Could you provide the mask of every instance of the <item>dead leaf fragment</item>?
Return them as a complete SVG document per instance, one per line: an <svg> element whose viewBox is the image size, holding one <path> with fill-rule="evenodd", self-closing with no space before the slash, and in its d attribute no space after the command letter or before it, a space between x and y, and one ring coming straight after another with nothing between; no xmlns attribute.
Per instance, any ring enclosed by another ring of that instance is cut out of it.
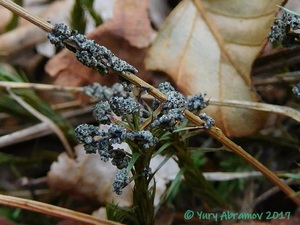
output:
<svg viewBox="0 0 300 225"><path fill-rule="evenodd" d="M0 36L0 58L9 58L13 59L19 56L20 51L36 45L37 44L43 42L47 40L45 32L41 29L27 21L22 22L17 28ZM51 4L45 9L37 15L41 17L42 19L46 20L50 19L52 23L60 23L64 22L68 20L68 11L73 4L73 0L63 0L59 1L56 1ZM27 10L34 11L33 9L29 9Z"/></svg>
<svg viewBox="0 0 300 225"><path fill-rule="evenodd" d="M47 177L49 185L52 189L77 195L87 198L95 200L103 204L107 202L112 202L117 203L121 206L130 206L132 203L132 193L129 186L125 188L122 195L118 195L113 192L111 186L117 171L117 168L110 163L101 161L99 155L86 154L82 146L80 145L76 147L77 160L69 158L64 152L58 157L58 161L53 163Z"/></svg>
<svg viewBox="0 0 300 225"><path fill-rule="evenodd" d="M151 27L150 21L148 17L149 4L149 0L117 0L115 5L114 14L114 18L108 26L113 27L108 30L113 30L116 35L118 34L128 41L130 45L139 48L144 48L149 46L154 33Z"/></svg>
<svg viewBox="0 0 300 225"><path fill-rule="evenodd" d="M188 94L207 93L208 97L223 99L235 100L258 101L258 97L251 87L250 73L252 64L264 45L268 36L269 28L274 20L276 11L283 0L250 1L244 0L209 1L205 0L184 0L175 8L166 21L149 51L145 61L147 69L164 71L171 77L182 92ZM265 117L263 113L251 110L239 109L224 107L209 106L205 111L215 119L217 126L221 128L226 135L235 137L246 136L255 132L264 125Z"/></svg>
<svg viewBox="0 0 300 225"><path fill-rule="evenodd" d="M133 183L123 189L122 195L115 194L112 189L112 184L118 169L109 162L104 162L100 160L100 156L97 154L86 154L82 145L78 145L75 149L77 157L76 160L70 158L64 153L60 154L57 161L52 164L47 177L49 186L54 190L61 191L94 200L104 205L108 202L112 203L113 202L121 206L132 206L132 191ZM158 205L160 198L166 189L166 184L175 177L179 170L177 163L172 159L170 159L159 169L155 175L156 189L154 204ZM154 172L164 160L163 156L158 155L151 160L150 167ZM117 146L129 151L128 146L129 145L123 144Z"/></svg>

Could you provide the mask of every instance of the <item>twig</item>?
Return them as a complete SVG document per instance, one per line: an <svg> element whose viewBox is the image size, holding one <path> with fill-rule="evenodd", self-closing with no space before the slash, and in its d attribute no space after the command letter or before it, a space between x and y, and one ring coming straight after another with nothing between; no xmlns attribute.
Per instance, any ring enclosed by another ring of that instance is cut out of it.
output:
<svg viewBox="0 0 300 225"><path fill-rule="evenodd" d="M262 78L264 79L256 78L254 77L252 84L255 86L261 86L279 84L283 84L281 83L288 84L294 84L300 81L300 73L299 71L295 71L293 72L285 72L287 73L274 74L272 77L268 78Z"/></svg>
<svg viewBox="0 0 300 225"><path fill-rule="evenodd" d="M26 141L31 140L35 138L42 137L49 134L53 133L53 130L49 129L48 123L46 122L42 122L33 126L16 131L12 133L0 136L0 148L15 144ZM83 108L85 109L80 109L74 110L70 112L64 112L61 114L63 118L68 118L84 114L85 113L93 111L91 106L88 107Z"/></svg>
<svg viewBox="0 0 300 225"><path fill-rule="evenodd" d="M44 203L36 201L21 198L9 196L4 195L0 194L0 204L3 205L11 206L21 208L28 210L37 212L61 218L68 219L75 221L81 222L85 224L110 225L120 225L122 224L116 222L110 221L103 219L97 218L90 215L78 212L64 208Z"/></svg>
<svg viewBox="0 0 300 225"><path fill-rule="evenodd" d="M25 128L9 134L4 135L0 137L0 148L1 148L18 143L30 140L34 138L36 138L44 136L49 134L52 133L52 130L50 130L48 124L45 122L43 122L36 125L32 126L28 128Z"/></svg>
<svg viewBox="0 0 300 225"><path fill-rule="evenodd" d="M23 89L30 89L46 91L58 91L77 92L82 92L85 90L81 87L66 86L56 85L44 84L34 83L16 82L14 82L0 81L0 87L5 87Z"/></svg>
<svg viewBox="0 0 300 225"><path fill-rule="evenodd" d="M224 99L220 100L220 99L209 98L205 100L208 101L210 105L213 105L226 107L239 108L250 109L259 111L263 111L271 113L273 113L286 116L291 118L297 121L298 122L300 122L300 111L290 107L284 106L275 105L271 104L255 102L236 100L228 100ZM149 95L144 98L146 99L150 99L154 98L150 95Z"/></svg>
<svg viewBox="0 0 300 225"><path fill-rule="evenodd" d="M289 186L284 183L271 171L252 156L239 146L226 137L220 129L216 127L213 127L210 129L205 130L208 134L216 139L233 152L242 158L251 165L258 170L267 178L274 184L280 188L287 196L299 206L300 206L300 198L296 197L295 193ZM166 96L152 86L136 76L132 73L128 72L123 72L119 75L131 83L132 83L138 87L146 88L147 92L159 100L163 102L167 100ZM205 122L191 112L185 109L184 111L185 117L197 126L202 127ZM23 8L23 12L20 16L24 15L24 10L26 15L31 13L25 11ZM51 33L52 29L49 31L49 27L46 28L41 28L47 31ZM8 1L0 0L0 4L2 4ZM36 17L29 17L34 20ZM41 24L35 21L34 24Z"/></svg>
<svg viewBox="0 0 300 225"><path fill-rule="evenodd" d="M253 202L250 206L249 208L253 208L263 201L276 193L280 191L280 189L276 186L273 187L263 193L259 196L255 198ZM288 179L284 181L286 184L290 184L295 181L295 180L291 178L289 179Z"/></svg>
<svg viewBox="0 0 300 225"><path fill-rule="evenodd" d="M265 56L263 56L257 59L254 63L252 74L256 77L268 74L274 74L278 73L278 70L282 68L289 67L300 63L300 47L294 47L296 48L286 49L282 49L284 48L273 50L273 53Z"/></svg>
<svg viewBox="0 0 300 225"><path fill-rule="evenodd" d="M287 116L299 122L300 122L300 111L294 109L286 106L273 105L271 104L253 102L245 101L231 100L227 100L209 99L209 103L212 105L216 105L220 106L229 107L243 108L256 110L261 111L265 111L267 112L279 114Z"/></svg>
<svg viewBox="0 0 300 225"><path fill-rule="evenodd" d="M39 112L24 101L19 97L13 93L10 89L11 88L6 88L6 89L11 97L16 101L25 109L40 120L48 124L48 125L57 135L61 141L65 148L70 158L75 158L75 155L64 134L60 129L54 122L44 115Z"/></svg>

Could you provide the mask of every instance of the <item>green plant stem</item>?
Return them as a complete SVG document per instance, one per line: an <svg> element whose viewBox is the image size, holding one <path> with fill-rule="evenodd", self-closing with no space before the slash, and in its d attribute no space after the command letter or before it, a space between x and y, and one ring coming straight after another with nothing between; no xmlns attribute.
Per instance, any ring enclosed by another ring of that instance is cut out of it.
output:
<svg viewBox="0 0 300 225"><path fill-rule="evenodd" d="M135 165L135 171L138 175L134 181L135 183L133 191L133 202L135 209L136 220L137 220L139 224L152 225L154 224L154 202L155 188L153 189L154 188L149 188L149 179L145 176L142 175L144 171L145 168L148 168L152 153L151 149L147 149L147 150L146 154L142 154L136 162ZM155 187L155 183L154 186Z"/></svg>

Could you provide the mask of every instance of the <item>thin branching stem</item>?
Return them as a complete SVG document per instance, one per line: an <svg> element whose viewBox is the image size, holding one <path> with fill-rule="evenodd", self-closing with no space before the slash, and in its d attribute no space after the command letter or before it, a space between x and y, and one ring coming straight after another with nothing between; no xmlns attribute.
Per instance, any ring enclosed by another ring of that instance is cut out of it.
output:
<svg viewBox="0 0 300 225"><path fill-rule="evenodd" d="M218 127L213 126L211 129L207 129L206 132L220 142L226 147L233 152L238 155L260 172L274 184L280 188L287 196L299 206L300 206L300 198L296 196L295 192L287 185L278 178L278 176L271 171L252 156L243 149L228 138L224 134ZM21 9L13 4L12 3L8 4L11 1L4 0L0 0L0 4L14 12L38 26L47 32L51 32L53 27L49 24L41 22L41 19L34 16L28 16L32 15L24 9ZM159 100L163 102L167 100L166 96L158 90L146 82L129 72L124 72L119 75L136 86L147 90L149 94L150 94ZM202 120L197 116L191 112L185 109L184 112L186 118L197 126L201 127L204 125L205 121ZM196 7L199 8L199 6L195 0Z"/></svg>
<svg viewBox="0 0 300 225"><path fill-rule="evenodd" d="M257 102L244 101L234 100L228 100L212 99L208 99L210 105L216 105L224 107L231 107L240 108L251 109L259 111L263 111L271 113L274 113L286 116L292 118L298 122L300 122L300 111L290 107L277 105L270 104Z"/></svg>
<svg viewBox="0 0 300 225"><path fill-rule="evenodd" d="M42 121L48 124L49 128L53 130L53 132L57 134L57 135L61 141L67 152L70 158L76 158L72 148L66 138L62 130L50 119L46 116L39 112L30 105L23 100L15 94L14 93L10 88L8 88L6 89L10 96L17 102L25 109L37 118Z"/></svg>

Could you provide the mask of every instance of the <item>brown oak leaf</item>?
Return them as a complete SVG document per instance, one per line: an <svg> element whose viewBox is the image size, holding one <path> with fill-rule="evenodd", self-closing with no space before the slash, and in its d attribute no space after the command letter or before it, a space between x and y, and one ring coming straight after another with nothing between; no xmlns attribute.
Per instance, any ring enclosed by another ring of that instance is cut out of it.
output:
<svg viewBox="0 0 300 225"><path fill-rule="evenodd" d="M270 28L275 18L275 13L283 0L267 0L263 1L257 0L250 1L246 0L226 0L222 1L210 0L183 0L170 14L151 47L145 62L147 69L163 71L169 75L183 93L188 94L206 93L208 97L220 99L259 101L258 97L252 88L250 75L252 64L266 42ZM221 128L226 135L236 137L249 135L256 132L265 124L265 114L252 110L215 106L209 106L205 111L216 120L216 125Z"/></svg>

